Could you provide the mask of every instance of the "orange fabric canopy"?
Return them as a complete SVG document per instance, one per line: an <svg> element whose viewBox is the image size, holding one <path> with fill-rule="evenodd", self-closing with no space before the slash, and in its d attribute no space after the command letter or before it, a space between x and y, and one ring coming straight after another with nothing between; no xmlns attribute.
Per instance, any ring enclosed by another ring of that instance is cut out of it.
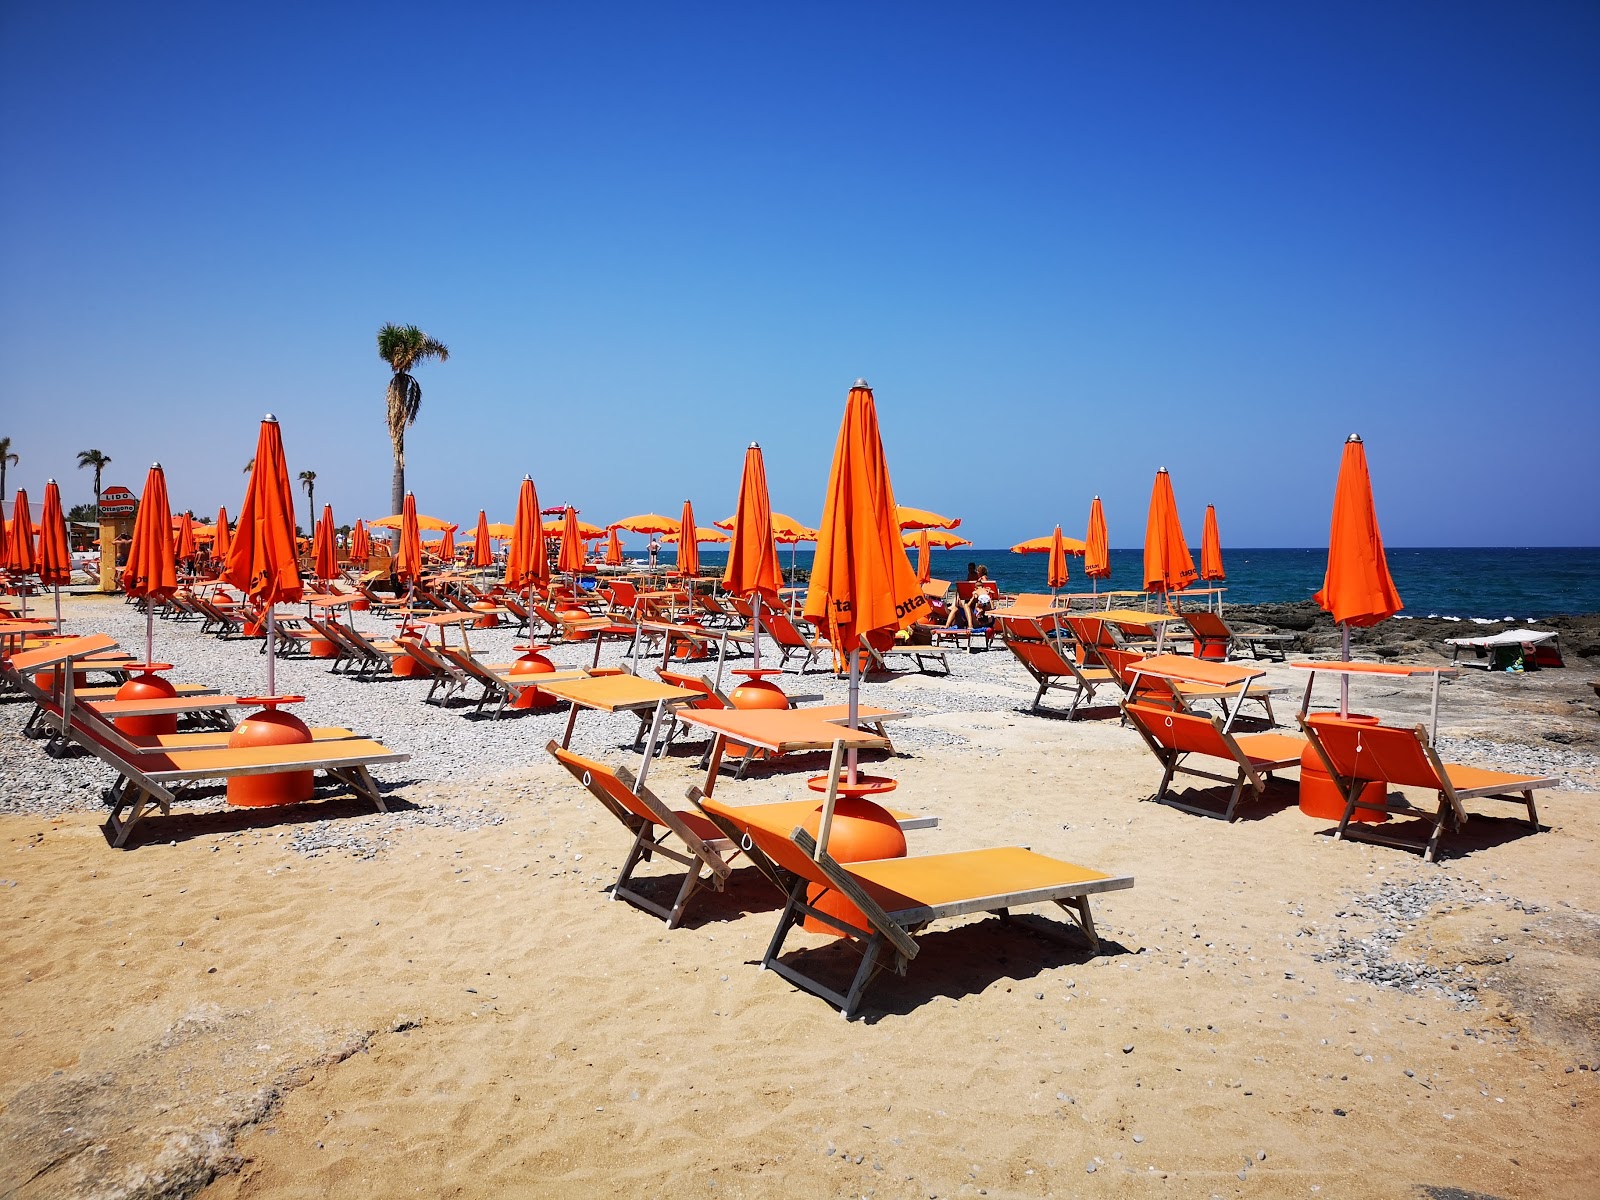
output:
<svg viewBox="0 0 1600 1200"><path fill-rule="evenodd" d="M1147 591L1169 592L1182 590L1194 582L1197 577L1190 551L1186 544L1169 475L1166 468L1160 468L1156 475L1151 498L1144 549L1144 586Z"/></svg>
<svg viewBox="0 0 1600 1200"><path fill-rule="evenodd" d="M353 527L350 537L349 553L351 560L363 564L372 554L370 538L363 520L358 519Z"/></svg>
<svg viewBox="0 0 1600 1200"><path fill-rule="evenodd" d="M1052 589L1058 589L1067 585L1068 579L1067 547L1060 527L1058 524L1054 530L1047 568L1047 585Z"/></svg>
<svg viewBox="0 0 1600 1200"><path fill-rule="evenodd" d="M961 518L948 518L929 511L903 506L897 506L896 515L898 527L903 530L940 529L947 530L961 526Z"/></svg>
<svg viewBox="0 0 1600 1200"><path fill-rule="evenodd" d="M608 532L605 562L607 566L623 566L624 559L616 528L612 527Z"/></svg>
<svg viewBox="0 0 1600 1200"><path fill-rule="evenodd" d="M816 541L820 535L818 531L783 513L771 512L771 526L774 540L781 544L791 544L806 541ZM728 518L712 523L718 528L729 531L736 530L737 513Z"/></svg>
<svg viewBox="0 0 1600 1200"><path fill-rule="evenodd" d="M229 553L232 538L228 523L227 512L225 506L219 508L212 549L212 558L219 561L225 561Z"/></svg>
<svg viewBox="0 0 1600 1200"><path fill-rule="evenodd" d="M561 540L558 561L559 568L563 573L575 575L582 572L586 558L584 543L575 509L569 505L561 522ZM595 531L603 536L603 531Z"/></svg>
<svg viewBox="0 0 1600 1200"><path fill-rule="evenodd" d="M270 417L261 422L254 468L251 472L223 576L234 587L267 607L280 602L293 602L301 599L303 588L298 563L294 513L294 498L278 422Z"/></svg>
<svg viewBox="0 0 1600 1200"><path fill-rule="evenodd" d="M698 538L691 501L685 499L679 530L676 535L667 535L678 543L677 560L677 573L687 579L697 577L699 573ZM716 537L724 536L717 532Z"/></svg>
<svg viewBox="0 0 1600 1200"><path fill-rule="evenodd" d="M325 505L314 532L313 551L313 576L325 582L338 576L336 534L331 505Z"/></svg>
<svg viewBox="0 0 1600 1200"><path fill-rule="evenodd" d="M849 394L837 441L824 504L819 538L804 615L827 633L830 642L844 652L854 650L862 634L881 629L897 630L913 624L929 605L901 542L891 483L870 388L859 380Z"/></svg>
<svg viewBox="0 0 1600 1200"><path fill-rule="evenodd" d="M777 606L782 580L773 529L776 515L772 513L762 451L759 445L753 443L746 449L736 510L726 526L733 534L723 578L723 587L736 596L757 596L768 606Z"/></svg>
<svg viewBox="0 0 1600 1200"><path fill-rule="evenodd" d="M908 535L902 538L902 544L908 549L920 546L922 533L927 533L927 539L931 548L954 549L963 546L971 546L972 542L950 531L933 529L918 531L913 535Z"/></svg>
<svg viewBox="0 0 1600 1200"><path fill-rule="evenodd" d="M1388 569L1371 490L1371 484L1363 442L1353 433L1345 444L1337 483L1330 529L1328 560L1323 586L1313 597L1317 604L1332 615L1336 622L1356 627L1372 626L1401 610L1403 605Z"/></svg>
<svg viewBox="0 0 1600 1200"><path fill-rule="evenodd" d="M18 489L15 498L10 543L7 550L6 565L10 570L19 574L33 574L36 565L34 537L30 510L25 489Z"/></svg>
<svg viewBox="0 0 1600 1200"><path fill-rule="evenodd" d="M493 550L490 544L491 534L485 510L480 509L469 562L472 567L480 570L491 566L493 562Z"/></svg>
<svg viewBox="0 0 1600 1200"><path fill-rule="evenodd" d="M731 542L731 537L726 533L713 527L701 527L697 526L695 530L695 541L699 543L722 544ZM678 534L674 533L661 535L660 540L663 544L675 544L680 540Z"/></svg>
<svg viewBox="0 0 1600 1200"><path fill-rule="evenodd" d="M418 514L415 518L419 532L425 530L431 531L456 530L459 525L426 515ZM371 520L368 524L372 528L380 528L396 530L402 529L405 517L403 513Z"/></svg>
<svg viewBox="0 0 1600 1200"><path fill-rule="evenodd" d="M1220 538L1214 505L1208 505L1205 514L1202 542L1200 576L1203 581L1220 582L1226 579L1220 543Z"/></svg>
<svg viewBox="0 0 1600 1200"><path fill-rule="evenodd" d="M931 542L929 530L923 528L918 535L918 555L916 567L916 575L919 583L928 583L931 579Z"/></svg>
<svg viewBox="0 0 1600 1200"><path fill-rule="evenodd" d="M1021 541L1009 548L1014 553L1052 553L1056 540L1056 533ZM1077 555L1085 554L1087 549L1086 543L1063 535L1060 540L1065 553ZM1058 525L1056 529L1058 534L1060 529Z"/></svg>
<svg viewBox="0 0 1600 1200"><path fill-rule="evenodd" d="M607 534L605 529L577 519L575 509L569 509L579 537L581 541L597 541L606 538ZM565 535L568 519L564 515L544 522L542 527L545 534L559 537ZM674 524L673 531L678 528Z"/></svg>
<svg viewBox="0 0 1600 1200"><path fill-rule="evenodd" d="M1095 496L1092 501L1085 543L1085 575L1092 579L1105 579L1111 576L1107 528L1100 496Z"/></svg>
<svg viewBox="0 0 1600 1200"><path fill-rule="evenodd" d="M170 530L171 519L164 474L159 464L151 466L139 503L132 538L122 576L122 588L129 596L162 598L171 596L178 586Z"/></svg>
<svg viewBox="0 0 1600 1200"><path fill-rule="evenodd" d="M663 534L678 531L680 523L672 518L653 513L648 513L628 517L613 523L613 527L640 534Z"/></svg>
<svg viewBox="0 0 1600 1200"><path fill-rule="evenodd" d="M58 486L53 479L46 482L38 541L38 558L37 571L43 586L58 586L70 582L71 558L66 527L61 507Z"/></svg>
<svg viewBox="0 0 1600 1200"><path fill-rule="evenodd" d="M193 519L186 510L178 519L178 526L175 544L175 556L178 561L192 560L198 556Z"/></svg>
<svg viewBox="0 0 1600 1200"><path fill-rule="evenodd" d="M396 578L405 581L414 581L420 578L423 572L423 562L419 520L416 513L414 494L408 491L404 498L399 540L393 563L393 571Z"/></svg>
<svg viewBox="0 0 1600 1200"><path fill-rule="evenodd" d="M547 584L549 580L549 566L545 551L537 494L531 477L525 476L520 489L506 571L506 586L513 591L532 591Z"/></svg>

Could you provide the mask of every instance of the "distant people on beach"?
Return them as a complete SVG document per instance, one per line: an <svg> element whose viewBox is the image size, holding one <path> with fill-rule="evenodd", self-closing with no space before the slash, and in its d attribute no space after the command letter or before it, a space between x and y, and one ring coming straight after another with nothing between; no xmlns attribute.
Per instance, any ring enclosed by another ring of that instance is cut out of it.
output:
<svg viewBox="0 0 1600 1200"><path fill-rule="evenodd" d="M647 548L649 565L653 567L658 566L658 558L661 547L661 543L653 534Z"/></svg>

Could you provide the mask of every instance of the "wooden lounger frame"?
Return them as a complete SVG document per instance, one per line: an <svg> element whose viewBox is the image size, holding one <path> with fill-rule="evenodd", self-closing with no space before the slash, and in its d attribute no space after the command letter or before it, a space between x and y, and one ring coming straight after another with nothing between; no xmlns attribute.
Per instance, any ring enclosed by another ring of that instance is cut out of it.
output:
<svg viewBox="0 0 1600 1200"><path fill-rule="evenodd" d="M1221 718L1208 714L1197 714L1126 701L1121 709L1165 770L1153 800L1191 814L1233 821L1244 786L1248 782L1257 800L1261 799L1274 771L1299 766L1305 740L1287 735L1271 733L1238 737L1227 730ZM1225 811L1221 813L1170 798L1168 790L1176 772L1233 786ZM1188 766L1185 761L1196 754L1232 763L1236 768L1235 775L1225 775ZM1273 751L1265 756L1250 754L1251 744ZM1292 756L1280 753L1296 742ZM1171 736L1162 736L1165 729L1172 729Z"/></svg>
<svg viewBox="0 0 1600 1200"><path fill-rule="evenodd" d="M1063 639L1046 635L1039 623L1019 619L1011 622L1024 628L1030 625L1039 632L1039 636L1023 636L1008 629L1001 635L1004 642L1038 686L1029 709L1042 710L1045 696L1052 689L1071 690L1072 696L1066 715L1069 720L1073 719L1084 700L1092 703L1097 689L1107 685L1116 686L1116 680L1112 672L1102 667L1081 667L1062 646Z"/></svg>

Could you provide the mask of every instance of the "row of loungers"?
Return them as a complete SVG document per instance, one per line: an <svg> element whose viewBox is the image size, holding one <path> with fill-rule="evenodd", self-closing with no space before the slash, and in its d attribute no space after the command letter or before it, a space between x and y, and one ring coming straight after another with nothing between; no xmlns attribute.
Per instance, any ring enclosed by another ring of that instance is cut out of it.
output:
<svg viewBox="0 0 1600 1200"><path fill-rule="evenodd" d="M369 770L374 766L402 764L410 758L344 727L313 728L310 744L235 748L229 745L234 712L255 702L221 694L191 694L163 700L82 699L76 689L75 676L100 664L116 669L116 641L105 634L62 639L11 656L2 667L7 681L36 703L36 730L47 738L46 752L58 756L74 745L104 762L116 775L104 798L111 810L104 828L112 846L125 847L134 829L156 809L165 817L182 793L199 783L270 774L320 772L386 812L383 797ZM130 735L117 728L116 718L158 715L198 718L205 728L172 734Z"/></svg>

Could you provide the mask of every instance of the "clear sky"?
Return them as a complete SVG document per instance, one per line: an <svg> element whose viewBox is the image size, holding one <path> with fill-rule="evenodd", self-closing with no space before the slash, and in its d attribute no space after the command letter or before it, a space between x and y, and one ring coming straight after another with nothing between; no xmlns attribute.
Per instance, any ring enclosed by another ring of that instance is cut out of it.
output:
<svg viewBox="0 0 1600 1200"><path fill-rule="evenodd" d="M1104 496L1113 545L1139 545L1154 469L1168 465L1193 539L1207 501L1218 505L1225 545L1321 545L1343 436L1365 435L1386 539L1395 546L1600 543L1600 9L1594 3L1261 5L874 4L262 5L0 4L0 430L22 459L9 478L34 490L55 474L72 503L91 492L74 452L95 446L115 459L106 480L139 489L150 460L163 459L176 507L237 509L260 414L281 416L292 470L312 469L341 522L387 511L390 461L374 332L382 322L416 323L451 347L451 361L422 367L423 413L408 439L409 481L425 513L510 520L521 475L597 522L693 500L704 523L732 511L745 444L764 444L775 508L815 522L845 394L857 375L874 384L898 499L963 516L980 546L1084 524L1091 495Z"/></svg>

